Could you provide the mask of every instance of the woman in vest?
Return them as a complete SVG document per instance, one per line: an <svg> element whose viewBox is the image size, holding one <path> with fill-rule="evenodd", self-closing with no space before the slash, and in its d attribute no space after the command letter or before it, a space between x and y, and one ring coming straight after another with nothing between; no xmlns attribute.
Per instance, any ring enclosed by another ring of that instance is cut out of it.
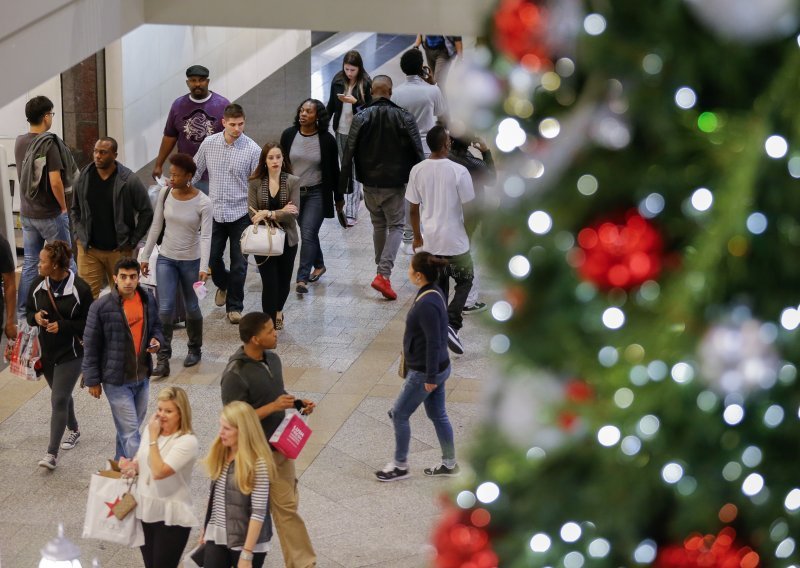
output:
<svg viewBox="0 0 800 568"><path fill-rule="evenodd" d="M186 327L188 339L188 353L183 362L183 367L190 367L200 363L203 338L203 317L194 288L195 282L207 280L212 228L212 204L209 197L190 184L197 169L192 157L186 154L177 153L170 157L170 185L159 193L155 207L154 217L145 245L140 254L141 272L146 276L155 268L159 309L165 341L158 353L156 366L150 379L162 379L169 376L177 289L181 287L186 306ZM156 268L149 266L150 256L156 244L160 245Z"/></svg>
<svg viewBox="0 0 800 568"><path fill-rule="evenodd" d="M283 255L268 257L255 256L262 282L262 311L270 315L278 331L284 328L283 308L290 292L291 278L299 241L297 225L300 199L300 179L291 174L290 164L281 147L276 142L268 142L262 149L258 167L249 180L248 203L251 220L255 223L265 221L279 224L286 233Z"/></svg>
<svg viewBox="0 0 800 568"><path fill-rule="evenodd" d="M205 543L204 568L261 568L269 551L272 529L268 506L270 480L274 475L275 465L262 428L256 413L250 405L239 400L225 406L220 417L220 431L204 461L212 481L204 529L200 541Z"/></svg>
<svg viewBox="0 0 800 568"><path fill-rule="evenodd" d="M141 548L145 568L177 568L192 528L199 524L193 510L190 487L193 468L198 456L198 442L192 430L192 416L187 393L181 387L166 387L160 391L157 397L157 409L144 431L139 449L134 460L130 461L121 458L120 467L126 476L138 475L136 517L142 521L145 543Z"/></svg>
<svg viewBox="0 0 800 568"><path fill-rule="evenodd" d="M38 271L40 276L32 282L26 305L26 318L29 325L39 327L42 370L51 391L51 403L50 438L47 452L38 465L51 470L55 469L59 449L70 450L78 443L80 433L74 407L72 393L80 375L83 356L82 338L88 312L93 299L89 285L70 270L72 253L67 242L56 240L45 245L39 255ZM62 441L66 428L67 437Z"/></svg>

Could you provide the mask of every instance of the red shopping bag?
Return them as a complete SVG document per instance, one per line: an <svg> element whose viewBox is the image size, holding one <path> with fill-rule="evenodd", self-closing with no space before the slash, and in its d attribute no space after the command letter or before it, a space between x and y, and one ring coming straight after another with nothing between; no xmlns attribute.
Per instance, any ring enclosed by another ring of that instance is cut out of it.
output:
<svg viewBox="0 0 800 568"><path fill-rule="evenodd" d="M21 320L18 326L18 336L11 350L9 361L11 373L16 376L33 381L40 380L41 374L40 347L38 337L38 327L34 326L30 326L25 322Z"/></svg>
<svg viewBox="0 0 800 568"><path fill-rule="evenodd" d="M269 443L276 449L289 459L296 459L308 440L312 432L304 420L297 412L291 411L287 411L286 416L270 438Z"/></svg>

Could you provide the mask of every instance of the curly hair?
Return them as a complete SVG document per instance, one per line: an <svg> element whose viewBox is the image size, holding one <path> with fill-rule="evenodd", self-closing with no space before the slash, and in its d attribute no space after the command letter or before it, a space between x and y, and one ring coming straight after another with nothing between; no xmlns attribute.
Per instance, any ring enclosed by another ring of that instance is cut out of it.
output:
<svg viewBox="0 0 800 568"><path fill-rule="evenodd" d="M52 263L58 268L64 270L68 270L70 267L70 262L73 255L71 248L67 242L60 240L54 240L53 242L45 244L43 248L47 253Z"/></svg>
<svg viewBox="0 0 800 568"><path fill-rule="evenodd" d="M323 132L327 131L330 120L329 115L325 106L322 102L316 99L308 98L303 101L298 105L295 118L294 119L294 126L298 129L300 128L299 117L302 106L308 102L313 103L316 107L316 122L319 131Z"/></svg>

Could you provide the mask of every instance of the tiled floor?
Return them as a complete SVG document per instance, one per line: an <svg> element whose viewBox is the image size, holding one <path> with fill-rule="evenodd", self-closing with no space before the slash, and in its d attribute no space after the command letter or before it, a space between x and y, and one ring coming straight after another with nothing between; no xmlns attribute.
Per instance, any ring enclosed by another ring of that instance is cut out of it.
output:
<svg viewBox="0 0 800 568"><path fill-rule="evenodd" d="M446 481L423 478L421 468L436 463L440 453L433 428L421 410L412 418L411 464L414 476L409 480L390 484L377 483L372 472L385 464L393 450L393 431L386 413L401 386L396 370L405 316L415 290L406 280L408 256L399 255L393 282L400 298L388 303L369 287L374 271L370 221L363 207L360 224L345 231L332 219L323 224L322 237L327 273L304 298L291 294L285 311L286 329L280 334L277 352L282 356L287 387L291 392L318 401L319 407L310 420L313 436L297 462L300 478L301 512L306 521L322 567L382 566L410 568L430 564L429 532L437 514L437 495L448 486ZM56 533L56 524L63 521L68 536L82 548L84 567L96 556L102 566L119 568L142 566L138 551L80 538L90 476L114 450L114 429L106 399L94 400L84 391L76 391L75 402L84 437L74 451L62 452L57 470L51 473L35 466L47 446L50 392L43 383L28 383L0 372L0 564L5 568L26 568L37 565L41 546ZM206 321L203 363L188 371L179 366L186 351L184 330L176 331L173 369L178 371L166 382L181 385L189 391L202 452L206 451L215 434L220 407L219 376L229 355L239 346L236 330L223 319L223 309L213 305L213 293L202 303ZM479 324L480 316L469 316L462 334L468 353L453 358L453 374L446 384L448 408L455 431L458 452L462 453L479 418L482 386L489 371L488 350L489 331ZM204 510L209 480L198 465L193 476L194 505L200 517ZM245 311L259 310L261 285L257 273L251 269L246 286ZM283 566L276 537L266 566ZM398 78L396 57L379 70ZM151 402L160 385L151 385Z"/></svg>

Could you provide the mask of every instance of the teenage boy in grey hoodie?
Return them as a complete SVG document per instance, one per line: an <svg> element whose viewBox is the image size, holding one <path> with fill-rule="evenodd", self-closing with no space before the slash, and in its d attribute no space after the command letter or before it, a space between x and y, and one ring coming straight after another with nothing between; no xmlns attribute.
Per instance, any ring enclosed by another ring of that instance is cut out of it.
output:
<svg viewBox="0 0 800 568"><path fill-rule="evenodd" d="M279 356L273 350L277 343L277 334L270 316L259 311L244 315L239 323L239 332L243 345L231 357L222 377L221 386L222 401L225 406L234 401L243 401L254 407L268 441L283 419L286 410L295 407L295 397L286 392L282 375L282 366ZM273 455L277 470L277 479L270 479L270 508L278 534L286 566L290 568L310 568L316 566L316 556L304 522L297 511L299 498L294 461L273 449ZM311 400L303 400L303 413L310 414L316 405Z"/></svg>

